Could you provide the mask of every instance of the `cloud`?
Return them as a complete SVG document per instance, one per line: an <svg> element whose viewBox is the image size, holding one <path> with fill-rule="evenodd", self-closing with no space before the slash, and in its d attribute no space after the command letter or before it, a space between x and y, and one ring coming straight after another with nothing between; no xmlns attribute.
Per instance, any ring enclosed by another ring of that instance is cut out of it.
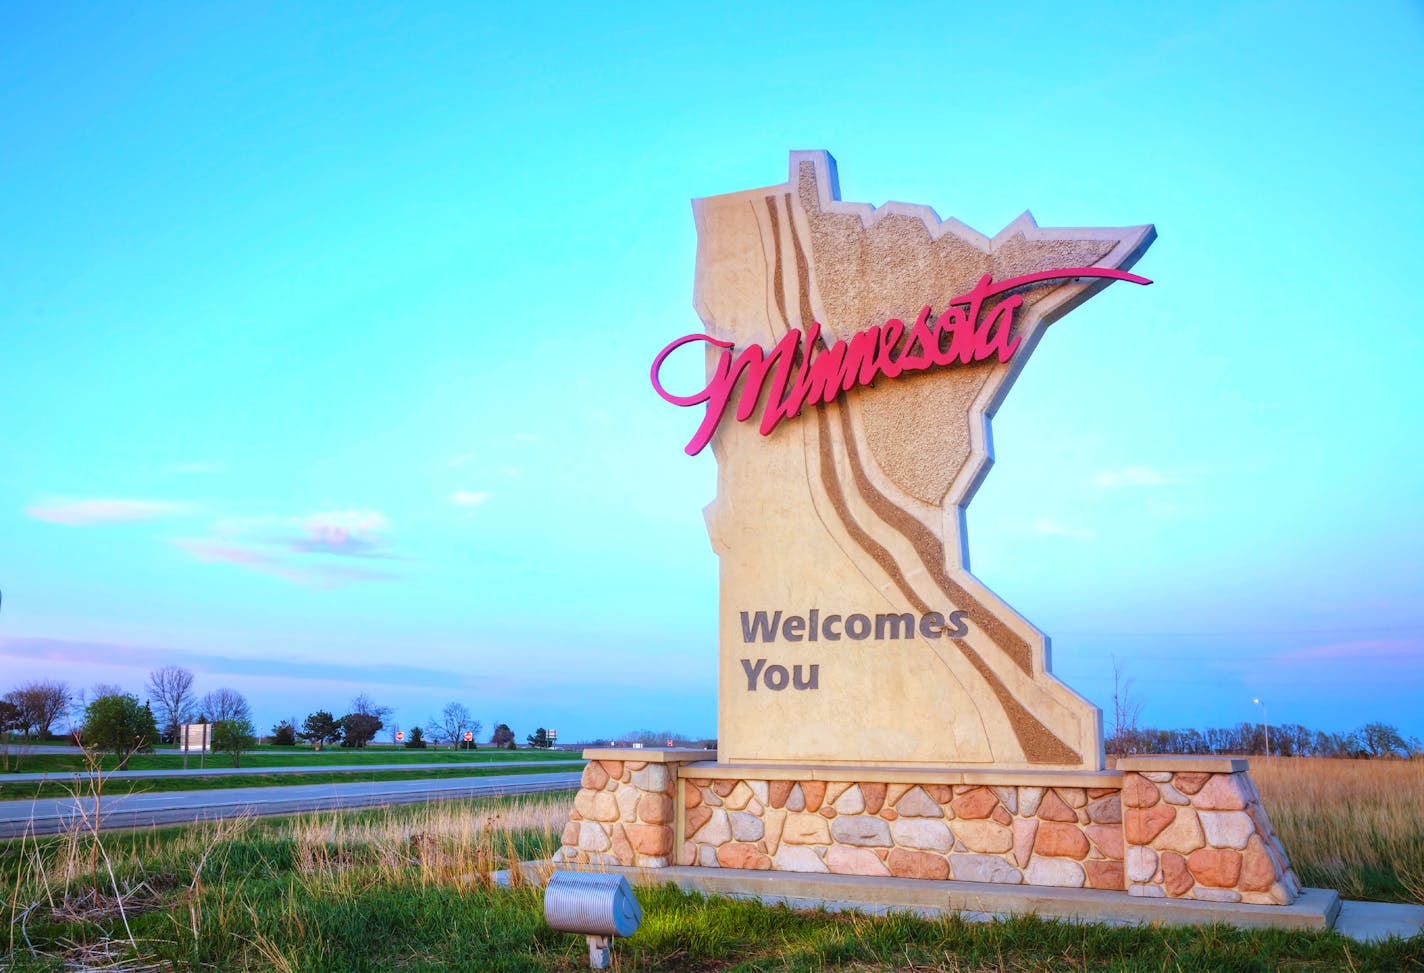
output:
<svg viewBox="0 0 1424 973"><path fill-rule="evenodd" d="M1182 482L1181 477L1146 466L1129 466L1118 470L1101 471L1094 476L1093 481L1096 485L1107 488L1146 487L1168 485Z"/></svg>
<svg viewBox="0 0 1424 973"><path fill-rule="evenodd" d="M348 557L391 557L384 550L383 534L389 526L388 518L376 510L346 510L325 512L312 515L301 521L302 534L290 541L289 548L297 553L317 553Z"/></svg>
<svg viewBox="0 0 1424 973"><path fill-rule="evenodd" d="M449 501L458 506L471 507L480 506L490 499L492 495L489 491L472 491L458 490L448 496Z"/></svg>
<svg viewBox="0 0 1424 973"><path fill-rule="evenodd" d="M297 661L285 658L241 658L127 643L114 643L62 638L0 636L0 656L33 666L38 660L84 665L129 667L143 671L175 662L202 674L274 677L325 682L338 680L385 686L402 685L443 689L473 684L469 673L390 663L356 664Z"/></svg>
<svg viewBox="0 0 1424 973"><path fill-rule="evenodd" d="M1057 523L1046 518L1041 518L1034 523L1034 530L1041 534L1079 539L1089 539L1093 537L1093 532L1089 530L1069 527Z"/></svg>
<svg viewBox="0 0 1424 973"><path fill-rule="evenodd" d="M191 513L194 509L193 504L145 499L119 499L109 498L75 499L54 498L26 508L26 514L35 519L72 526L92 526L102 524L148 520Z"/></svg>
<svg viewBox="0 0 1424 973"><path fill-rule="evenodd" d="M388 546L389 519L379 511L364 509L324 511L304 517L268 517L218 520L213 526L213 537L176 537L171 542L200 562L232 564L257 573L267 574L310 587L333 588L360 581L394 580L400 576L388 570L340 562L347 560L401 560Z"/></svg>
<svg viewBox="0 0 1424 973"><path fill-rule="evenodd" d="M171 542L200 562L232 564L251 571L281 578L303 586L324 589L343 587L351 583L394 580L399 576L389 571L338 563L304 561L281 552L250 545L203 538L175 538Z"/></svg>
<svg viewBox="0 0 1424 973"><path fill-rule="evenodd" d="M1285 664L1307 662L1380 660L1417 665L1424 660L1424 641L1419 638L1394 638L1390 639L1366 639L1320 644L1278 653L1275 657L1274 664Z"/></svg>

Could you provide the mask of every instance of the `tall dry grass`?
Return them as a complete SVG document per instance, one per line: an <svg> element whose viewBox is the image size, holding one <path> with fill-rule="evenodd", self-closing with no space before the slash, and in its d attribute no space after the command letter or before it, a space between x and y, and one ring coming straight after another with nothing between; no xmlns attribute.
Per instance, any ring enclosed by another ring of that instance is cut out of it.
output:
<svg viewBox="0 0 1424 973"><path fill-rule="evenodd" d="M1346 898L1395 898L1424 904L1424 760L1356 760L1333 758L1253 758L1249 768L1268 814L1304 884L1337 889Z"/></svg>
<svg viewBox="0 0 1424 973"><path fill-rule="evenodd" d="M224 954L213 955L213 943L244 936L274 970L287 965L272 929L303 927L308 902L354 900L373 888L389 889L493 887L493 873L527 857L551 854L572 804L570 794L330 812L270 820L242 818L148 831L104 832L88 818L66 834L13 841L0 855L6 952L39 960L57 955L84 968L158 969L131 961L158 946L166 962L222 967Z"/></svg>

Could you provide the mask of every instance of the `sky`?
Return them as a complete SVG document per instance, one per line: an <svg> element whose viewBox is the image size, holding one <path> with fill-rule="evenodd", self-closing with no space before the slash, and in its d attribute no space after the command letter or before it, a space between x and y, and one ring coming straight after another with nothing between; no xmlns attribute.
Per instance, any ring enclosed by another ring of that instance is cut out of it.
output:
<svg viewBox="0 0 1424 973"><path fill-rule="evenodd" d="M1049 330L994 422L996 464L967 512L973 572L1052 639L1054 673L1106 709L1117 664L1151 725L1211 727L1263 719L1342 731L1379 719L1424 737L1424 373L1417 291L1424 211L1424 13L1413 3L979 4L526 5L260 3L18 4L0 9L0 692L33 678L120 685L142 697L148 671L171 663L192 669L198 692L233 686L249 697L260 729L368 694L409 728L456 701L523 736L549 726L566 742L670 728L696 738L716 734L717 570L700 511L716 492L713 455L684 456L696 417L660 400L647 366L667 341L702 328L691 305L695 239L689 199L783 182L789 150L829 149L847 201L924 203L991 236L1027 208L1043 226L1156 225L1159 239L1135 269L1156 283L1108 290Z"/></svg>

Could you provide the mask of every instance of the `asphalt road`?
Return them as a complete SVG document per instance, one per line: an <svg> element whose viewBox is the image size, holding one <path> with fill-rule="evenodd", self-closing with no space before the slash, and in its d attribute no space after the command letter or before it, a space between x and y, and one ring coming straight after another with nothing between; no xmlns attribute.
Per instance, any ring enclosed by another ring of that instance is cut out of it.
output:
<svg viewBox="0 0 1424 973"><path fill-rule="evenodd" d="M584 765L585 761L576 758L568 760L478 762L455 761L442 763L378 763L304 766L252 767L217 767L181 769L168 769L104 772L103 779L128 779L209 776L287 774L303 774L337 772L342 773L395 770L441 770L484 769L492 767L515 767L519 768L543 766L557 767L568 764ZM0 774L0 784L46 781L57 782L81 781L88 778L86 773L53 772Z"/></svg>
<svg viewBox="0 0 1424 973"><path fill-rule="evenodd" d="M297 814L318 811L576 789L582 775L577 772L552 773L429 780L410 780L151 793L106 797L102 803L101 828L134 828L234 817ZM65 798L24 801L0 801L0 838L11 838L26 834L52 834L81 824L93 813L93 798Z"/></svg>

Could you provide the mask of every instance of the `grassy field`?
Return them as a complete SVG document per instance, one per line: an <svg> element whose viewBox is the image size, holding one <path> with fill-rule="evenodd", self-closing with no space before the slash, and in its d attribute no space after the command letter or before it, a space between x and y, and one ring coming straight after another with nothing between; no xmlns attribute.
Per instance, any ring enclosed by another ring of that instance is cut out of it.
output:
<svg viewBox="0 0 1424 973"><path fill-rule="evenodd" d="M405 807L100 835L80 834L0 844L1 943L14 970L108 969L133 973L162 970L410 971L586 970L583 939L547 930L538 889L494 890L488 876L509 861L546 857L556 844L572 796L562 795ZM699 897L666 887L638 891L646 915L639 933L615 947L615 969L644 971L891 970L1424 970L1424 936L1368 947L1330 933L1245 932L1232 929L1116 929L1020 919L994 923L796 912L730 900ZM1424 825L1424 797L1408 764L1276 763L1253 772L1296 865L1306 877L1328 868L1401 898L1412 896L1407 872L1419 864L1418 832ZM1326 834L1308 842L1300 836L1314 826ZM1413 860L1384 854L1413 848Z"/></svg>
<svg viewBox="0 0 1424 973"><path fill-rule="evenodd" d="M556 751L529 750L507 751L490 749L473 751L391 748L374 749L328 749L318 752L293 748L263 748L241 756L241 766L253 768L299 766L304 767L396 763L442 763L461 764L504 763L512 761L537 761L580 760L579 754ZM88 769L86 755L78 753L50 753L37 746L30 753L17 756L17 748L11 747L9 771L29 773L85 773ZM183 770L184 756L176 754L137 754L129 759L126 770ZM224 754L208 754L204 762L208 768L231 767L231 759ZM108 771L117 769L118 760L111 754L103 754L102 769ZM198 756L194 754L187 758L188 769L198 770Z"/></svg>
<svg viewBox="0 0 1424 973"><path fill-rule="evenodd" d="M1424 761L1323 759L1319 758L1251 758L1251 771L1268 813L1304 885L1337 889L1344 898L1424 903Z"/></svg>
<svg viewBox="0 0 1424 973"><path fill-rule="evenodd" d="M525 767L482 764L423 770L358 770L297 773L139 778L117 778L106 781L103 788L105 795L239 788L254 788L291 785L485 777L499 775L516 775L579 770L579 765L556 765ZM67 781L24 782L0 783L0 800L29 800L41 798L61 798L75 794L75 785Z"/></svg>

